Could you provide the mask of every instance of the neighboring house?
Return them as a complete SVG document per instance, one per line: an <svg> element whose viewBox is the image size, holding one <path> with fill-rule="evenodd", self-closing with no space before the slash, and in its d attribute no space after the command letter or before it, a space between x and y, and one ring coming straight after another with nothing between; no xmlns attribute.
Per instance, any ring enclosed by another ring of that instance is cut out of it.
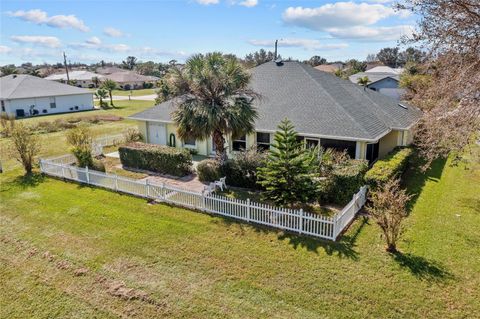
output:
<svg viewBox="0 0 480 319"><path fill-rule="evenodd" d="M404 70L403 68L393 68L386 66L380 65L382 66L376 66L372 68L366 70L365 72L370 73L389 73L396 74L400 75Z"/></svg>
<svg viewBox="0 0 480 319"><path fill-rule="evenodd" d="M338 70L342 70L344 67L344 65L340 63L333 63L329 64L324 64L316 66L314 68L320 71L326 72L329 73L334 73L338 71Z"/></svg>
<svg viewBox="0 0 480 319"><path fill-rule="evenodd" d="M9 75L0 78L0 93L1 111L14 115L18 118L38 115L42 115L56 113L62 113L94 109L93 98L93 93L88 90L79 88L69 85L60 83L29 75Z"/></svg>
<svg viewBox="0 0 480 319"><path fill-rule="evenodd" d="M70 81L74 81L73 85L84 88L94 88L95 84L92 79L96 77L101 81L105 77L102 75L87 71L69 71L68 77ZM44 79L49 80L57 81L63 83L67 83L67 76L65 72L60 74L52 74Z"/></svg>
<svg viewBox="0 0 480 319"><path fill-rule="evenodd" d="M158 77L141 75L133 71L123 71L104 75L104 77L112 80L118 83L120 88L126 90L136 89L140 89L144 88L144 83L154 83L160 79Z"/></svg>
<svg viewBox="0 0 480 319"><path fill-rule="evenodd" d="M297 62L285 62L281 63L267 62L252 69L250 88L262 97L255 100L253 105L257 108L259 117L255 122L255 133L233 140L228 136L228 150L235 151L256 145L262 149L268 149L273 141L273 137L281 120L288 117L292 122L307 146L319 146L347 151L352 158L374 160L385 155L395 147L410 144L411 138L410 129L422 114L419 110L371 90L365 90L360 86L339 78L334 75L319 71L305 64ZM195 149L201 155L213 155L215 151L211 138L202 141L193 139L183 141L177 136L175 123L170 116L175 107L175 100L170 100L128 117L139 122L139 128L149 143Z"/></svg>
<svg viewBox="0 0 480 319"><path fill-rule="evenodd" d="M116 66L105 66L107 67L102 67L96 68L95 72L99 74L107 75L109 74L126 71L126 70Z"/></svg>
<svg viewBox="0 0 480 319"><path fill-rule="evenodd" d="M358 84L358 80L366 76L370 81L366 87L370 89L395 99L400 100L405 92L404 89L399 88L399 82L400 78L399 74L391 72L374 72L368 71L366 72L362 72L351 75L348 79L353 83Z"/></svg>

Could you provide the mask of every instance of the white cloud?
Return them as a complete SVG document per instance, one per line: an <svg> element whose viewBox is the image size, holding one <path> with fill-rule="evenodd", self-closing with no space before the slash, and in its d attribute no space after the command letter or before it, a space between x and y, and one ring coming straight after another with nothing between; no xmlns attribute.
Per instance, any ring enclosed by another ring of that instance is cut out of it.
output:
<svg viewBox="0 0 480 319"><path fill-rule="evenodd" d="M6 54L11 52L12 50L11 48L6 46L0 45L0 54Z"/></svg>
<svg viewBox="0 0 480 319"><path fill-rule="evenodd" d="M116 53L127 52L131 51L131 49L128 45L124 44L106 44L108 45L103 45L99 47L100 50L108 52L112 52Z"/></svg>
<svg viewBox="0 0 480 319"><path fill-rule="evenodd" d="M23 36L11 36L11 40L18 43L25 43L42 46L45 47L55 48L60 46L61 44L60 40L56 37L50 36L30 36L27 35Z"/></svg>
<svg viewBox="0 0 480 319"><path fill-rule="evenodd" d="M381 20L391 16L405 16L406 12L399 12L390 7L379 4L360 3L348 2L339 2L335 3L329 3L315 8L291 7L287 8L283 14L283 20L288 24L307 28L309 29L323 31L329 28L341 28L364 25L371 25Z"/></svg>
<svg viewBox="0 0 480 319"><path fill-rule="evenodd" d="M103 30L103 31L105 35L112 37L120 37L124 36L124 33L121 31L115 28L111 27L108 27Z"/></svg>
<svg viewBox="0 0 480 319"><path fill-rule="evenodd" d="M335 28L329 29L329 32L333 37L340 38L358 40L383 41L392 41L399 40L403 36L408 36L412 34L414 27L410 25L397 25L399 26L385 27L375 27L357 26L349 28L341 28L337 29Z"/></svg>
<svg viewBox="0 0 480 319"><path fill-rule="evenodd" d="M245 0L238 3L238 4L242 6L249 7L253 7L257 5L258 5L258 0Z"/></svg>
<svg viewBox="0 0 480 319"><path fill-rule="evenodd" d="M327 50L342 49L348 47L348 44L344 43L332 44L324 44L319 41L315 39L293 38L286 38L279 41L279 47L299 47L303 48L307 50ZM274 40L250 40L247 42L255 46L272 47L274 46Z"/></svg>
<svg viewBox="0 0 480 319"><path fill-rule="evenodd" d="M85 41L87 44L96 45L100 45L102 42L98 37L94 36L90 38Z"/></svg>
<svg viewBox="0 0 480 319"><path fill-rule="evenodd" d="M217 4L219 3L219 0L196 0L194 1L202 5L206 5Z"/></svg>
<svg viewBox="0 0 480 319"><path fill-rule="evenodd" d="M10 16L14 17L40 25L43 24L53 27L60 28L73 28L84 32L88 32L89 28L85 25L83 21L79 19L74 15L55 15L49 17L47 13L39 9L35 9L27 11L20 10L13 12L7 12Z"/></svg>

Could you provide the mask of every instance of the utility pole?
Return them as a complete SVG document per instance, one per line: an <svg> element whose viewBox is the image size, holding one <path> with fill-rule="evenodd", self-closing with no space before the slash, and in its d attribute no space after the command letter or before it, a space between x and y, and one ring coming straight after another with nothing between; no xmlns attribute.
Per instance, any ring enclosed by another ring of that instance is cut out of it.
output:
<svg viewBox="0 0 480 319"><path fill-rule="evenodd" d="M70 82L69 77L68 67L67 65L66 56L65 52L63 52L64 62L64 64L66 72L67 80L67 85Z"/></svg>
<svg viewBox="0 0 480 319"><path fill-rule="evenodd" d="M277 52L278 40L279 39L275 40L275 45L274 56L274 60L278 59L277 58Z"/></svg>

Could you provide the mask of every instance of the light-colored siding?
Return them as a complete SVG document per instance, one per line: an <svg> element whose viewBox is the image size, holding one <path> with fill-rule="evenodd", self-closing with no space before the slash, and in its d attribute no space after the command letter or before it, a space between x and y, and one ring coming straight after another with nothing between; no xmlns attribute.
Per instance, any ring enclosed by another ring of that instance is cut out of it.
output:
<svg viewBox="0 0 480 319"><path fill-rule="evenodd" d="M74 112L93 109L93 94L89 93L84 94L71 95L59 96L55 96L56 108L50 108L50 97L43 97L23 99L17 99L7 100L5 104L7 112L15 115L17 109L23 109L26 116L28 116L32 105L36 111L37 109L39 113L38 115L44 115L58 113ZM75 106L78 106L78 110L75 110ZM47 113L43 113L45 109Z"/></svg>
<svg viewBox="0 0 480 319"><path fill-rule="evenodd" d="M401 132L399 131L394 130L389 133L380 139L379 144L379 158L383 158L386 155L397 146L399 146L398 141L398 137Z"/></svg>

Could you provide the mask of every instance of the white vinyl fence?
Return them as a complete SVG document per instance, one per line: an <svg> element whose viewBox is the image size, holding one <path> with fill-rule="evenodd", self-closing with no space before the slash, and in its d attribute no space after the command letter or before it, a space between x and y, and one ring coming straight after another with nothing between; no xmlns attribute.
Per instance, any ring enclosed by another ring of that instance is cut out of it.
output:
<svg viewBox="0 0 480 319"><path fill-rule="evenodd" d="M352 200L343 210L332 217L328 217L297 210L276 207L247 200L232 199L220 195L194 192L164 184L159 185L137 180L69 165L75 162L75 158L71 154L59 157L40 160L41 171L48 175L96 186L155 200L219 215L289 231L331 240L336 240L341 233L352 221L357 213L364 204L366 199L366 186L362 187Z"/></svg>
<svg viewBox="0 0 480 319"><path fill-rule="evenodd" d="M122 134L116 134L118 135L114 135L104 136L94 139L92 145L92 151L94 156L100 155L103 154L103 147L107 146L116 145L117 145L124 142L125 138L126 137Z"/></svg>

